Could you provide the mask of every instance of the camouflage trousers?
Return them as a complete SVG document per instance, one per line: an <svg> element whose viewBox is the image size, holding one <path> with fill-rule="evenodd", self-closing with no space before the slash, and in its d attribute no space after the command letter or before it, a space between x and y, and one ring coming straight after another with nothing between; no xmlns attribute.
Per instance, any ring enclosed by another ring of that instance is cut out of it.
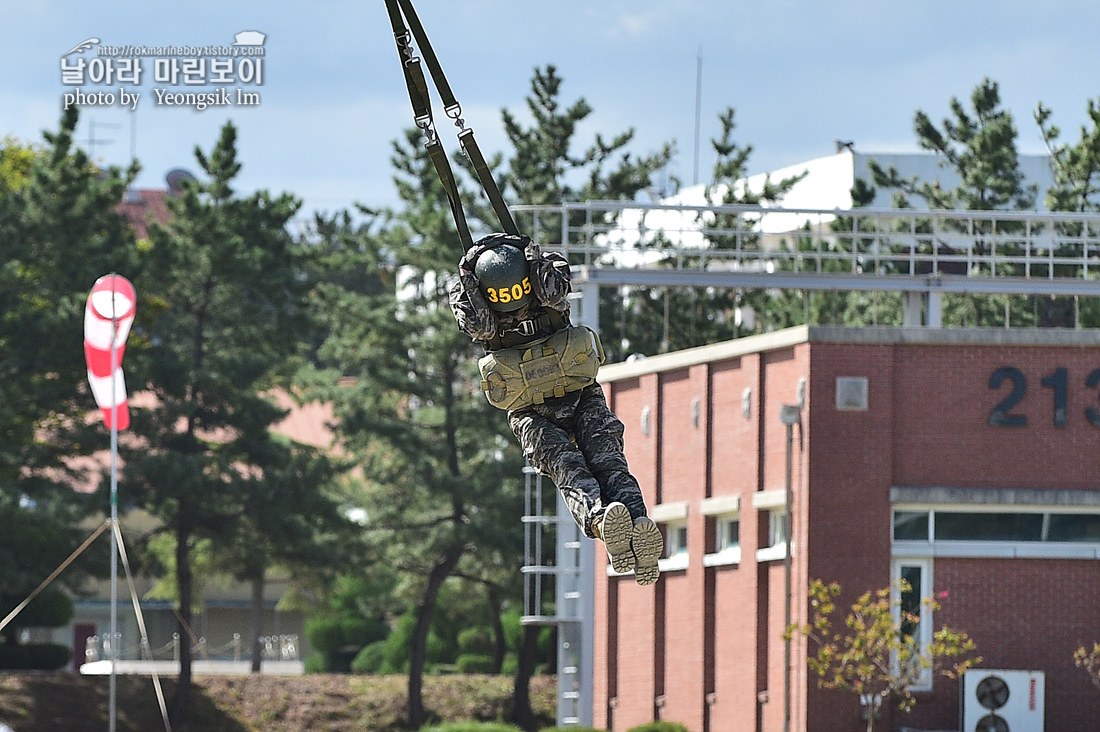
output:
<svg viewBox="0 0 1100 732"><path fill-rule="evenodd" d="M647 514L638 482L630 472L624 454L623 423L609 410L601 385L592 384L576 392L508 413L509 424L531 465L555 483L574 518L587 536L594 538L593 525L601 519L606 508L612 502L623 502L633 519Z"/></svg>

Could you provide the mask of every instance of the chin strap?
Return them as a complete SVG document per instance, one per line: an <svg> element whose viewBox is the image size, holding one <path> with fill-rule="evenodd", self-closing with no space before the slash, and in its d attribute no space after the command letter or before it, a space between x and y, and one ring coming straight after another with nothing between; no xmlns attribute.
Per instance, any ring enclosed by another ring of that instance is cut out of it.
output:
<svg viewBox="0 0 1100 732"><path fill-rule="evenodd" d="M425 137L425 144L440 180L445 188L464 251L468 251L473 243L462 205L456 179L434 125L425 73L412 46L413 40L417 44L441 98L446 116L454 121L462 150L467 155L505 233L519 235L516 225L474 137L473 129L467 126L462 117L461 107L453 93L410 0L385 0L413 110L414 121Z"/></svg>

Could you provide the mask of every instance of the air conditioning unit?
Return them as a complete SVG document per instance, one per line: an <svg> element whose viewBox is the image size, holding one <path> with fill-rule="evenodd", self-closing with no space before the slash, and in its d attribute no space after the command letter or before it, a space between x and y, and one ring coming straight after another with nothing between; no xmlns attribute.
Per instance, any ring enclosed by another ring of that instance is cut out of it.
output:
<svg viewBox="0 0 1100 732"><path fill-rule="evenodd" d="M978 668L967 670L962 676L962 732L1044 732L1044 671L1002 670Z"/></svg>

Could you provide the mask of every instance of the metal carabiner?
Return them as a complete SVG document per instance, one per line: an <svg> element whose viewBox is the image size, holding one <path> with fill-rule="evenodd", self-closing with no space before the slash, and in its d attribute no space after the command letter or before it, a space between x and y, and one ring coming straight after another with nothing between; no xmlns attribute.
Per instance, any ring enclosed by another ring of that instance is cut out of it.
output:
<svg viewBox="0 0 1100 732"><path fill-rule="evenodd" d="M460 133L464 132L468 129L462 116L462 112L461 105L457 103L444 109L445 115L453 120Z"/></svg>
<svg viewBox="0 0 1100 732"><path fill-rule="evenodd" d="M414 123L421 131L424 134L426 146L439 138L434 128L434 125L431 114L414 117Z"/></svg>

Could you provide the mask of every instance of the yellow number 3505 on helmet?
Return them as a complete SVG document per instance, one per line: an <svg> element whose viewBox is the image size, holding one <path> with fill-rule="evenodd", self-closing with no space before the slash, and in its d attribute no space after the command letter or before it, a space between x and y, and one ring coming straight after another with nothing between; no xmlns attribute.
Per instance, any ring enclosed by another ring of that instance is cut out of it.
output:
<svg viewBox="0 0 1100 732"><path fill-rule="evenodd" d="M528 264L522 251L512 246L503 245L486 251L478 257L475 267L480 289L492 309L503 312L515 311L527 305L532 300L532 286L530 281Z"/></svg>

